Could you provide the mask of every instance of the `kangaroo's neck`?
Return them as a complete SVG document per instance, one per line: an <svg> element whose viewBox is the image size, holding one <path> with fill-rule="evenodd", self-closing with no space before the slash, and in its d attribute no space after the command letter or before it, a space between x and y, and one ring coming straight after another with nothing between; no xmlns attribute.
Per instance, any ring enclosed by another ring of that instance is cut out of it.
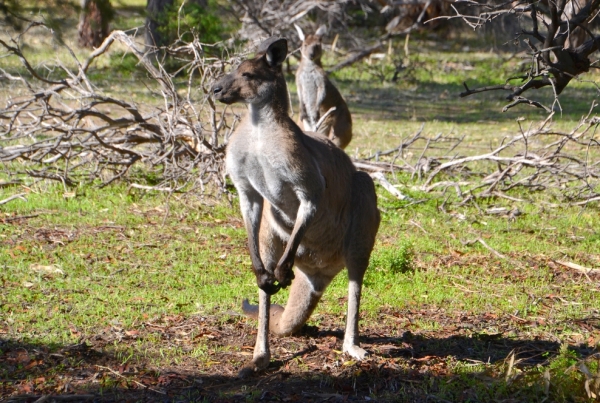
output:
<svg viewBox="0 0 600 403"><path fill-rule="evenodd" d="M265 97L263 101L249 104L249 114L251 122L253 126L262 126L274 124L279 124L284 120L289 119L290 101L286 83L282 73L277 79L272 92L269 96Z"/></svg>
<svg viewBox="0 0 600 403"><path fill-rule="evenodd" d="M322 68L322 63L320 58L312 60L307 57L303 56L302 56L301 60L304 64L306 68L313 68L318 67Z"/></svg>
<svg viewBox="0 0 600 403"><path fill-rule="evenodd" d="M272 124L274 124L280 120L281 111L277 110L272 103L267 103L262 105L252 104L249 105L249 115L251 124L256 127L265 126Z"/></svg>

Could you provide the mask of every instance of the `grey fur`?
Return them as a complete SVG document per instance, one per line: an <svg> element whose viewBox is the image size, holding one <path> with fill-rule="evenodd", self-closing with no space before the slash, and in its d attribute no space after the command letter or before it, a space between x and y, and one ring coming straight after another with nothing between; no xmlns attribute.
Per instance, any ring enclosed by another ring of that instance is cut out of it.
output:
<svg viewBox="0 0 600 403"><path fill-rule="evenodd" d="M352 138L352 119L346 103L338 90L329 79L321 64L322 48L322 37L326 32L325 26L321 26L314 35L305 35L300 27L296 26L299 36L302 41L301 60L296 73L296 83L298 92L300 116L299 118L305 130L318 132L329 138L339 147L343 149L349 144ZM318 126L317 125L322 116L326 114L331 108L336 108Z"/></svg>

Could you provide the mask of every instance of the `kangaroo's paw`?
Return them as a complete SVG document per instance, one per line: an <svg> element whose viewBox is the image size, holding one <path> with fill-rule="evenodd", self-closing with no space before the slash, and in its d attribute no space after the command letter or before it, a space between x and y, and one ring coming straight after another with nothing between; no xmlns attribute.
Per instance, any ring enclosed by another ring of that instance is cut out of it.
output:
<svg viewBox="0 0 600 403"><path fill-rule="evenodd" d="M343 351L348 354L352 357L357 360L362 360L366 358L369 354L367 351L357 345L351 344L347 345L343 345Z"/></svg>
<svg viewBox="0 0 600 403"><path fill-rule="evenodd" d="M281 288L282 287L280 284L276 284L273 282L274 283L261 284L263 285L259 284L259 288L261 289L269 295L273 295L277 293Z"/></svg>
<svg viewBox="0 0 600 403"><path fill-rule="evenodd" d="M269 366L270 360L270 354L265 354L254 357L251 362L247 364L240 370L238 374L238 378L247 378L251 376L257 372L259 372L265 369Z"/></svg>
<svg viewBox="0 0 600 403"><path fill-rule="evenodd" d="M281 284L275 284L276 279L269 273L265 272L265 273L259 276L257 274L257 284L259 288L269 295L273 295L277 293L280 289L282 287Z"/></svg>
<svg viewBox="0 0 600 403"><path fill-rule="evenodd" d="M309 120L305 118L303 119L302 120L303 126L305 131L315 131L315 128L313 124L311 124L310 120Z"/></svg>
<svg viewBox="0 0 600 403"><path fill-rule="evenodd" d="M294 257L284 257L280 261L277 266L274 273L275 277L282 288L289 286L294 278L293 266L294 264Z"/></svg>

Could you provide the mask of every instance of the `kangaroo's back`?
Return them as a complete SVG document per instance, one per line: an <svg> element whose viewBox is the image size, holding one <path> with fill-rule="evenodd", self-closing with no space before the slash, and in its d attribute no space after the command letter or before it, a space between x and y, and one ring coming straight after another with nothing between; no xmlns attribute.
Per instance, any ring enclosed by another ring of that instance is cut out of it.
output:
<svg viewBox="0 0 600 403"><path fill-rule="evenodd" d="M301 58L296 75L300 112L300 120L305 130L316 131L328 137L339 147L343 149L348 145L352 138L352 122L350 113L346 103L339 91L329 79L321 64L322 48L322 38L325 33L325 27L320 27L315 34L306 36L300 28L296 26L302 43Z"/></svg>

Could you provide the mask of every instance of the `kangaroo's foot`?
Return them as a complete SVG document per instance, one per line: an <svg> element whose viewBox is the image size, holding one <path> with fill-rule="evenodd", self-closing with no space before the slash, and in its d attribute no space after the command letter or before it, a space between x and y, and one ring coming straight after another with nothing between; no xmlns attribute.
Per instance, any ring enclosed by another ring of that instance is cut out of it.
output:
<svg viewBox="0 0 600 403"><path fill-rule="evenodd" d="M347 353L348 354L352 357L357 360L362 360L366 358L369 354L367 351L355 344L344 344L343 348L343 352Z"/></svg>
<svg viewBox="0 0 600 403"><path fill-rule="evenodd" d="M254 373L259 372L265 369L269 366L270 360L270 354L262 354L253 358L252 361L247 364L240 370L238 374L238 378L247 378L253 375Z"/></svg>

